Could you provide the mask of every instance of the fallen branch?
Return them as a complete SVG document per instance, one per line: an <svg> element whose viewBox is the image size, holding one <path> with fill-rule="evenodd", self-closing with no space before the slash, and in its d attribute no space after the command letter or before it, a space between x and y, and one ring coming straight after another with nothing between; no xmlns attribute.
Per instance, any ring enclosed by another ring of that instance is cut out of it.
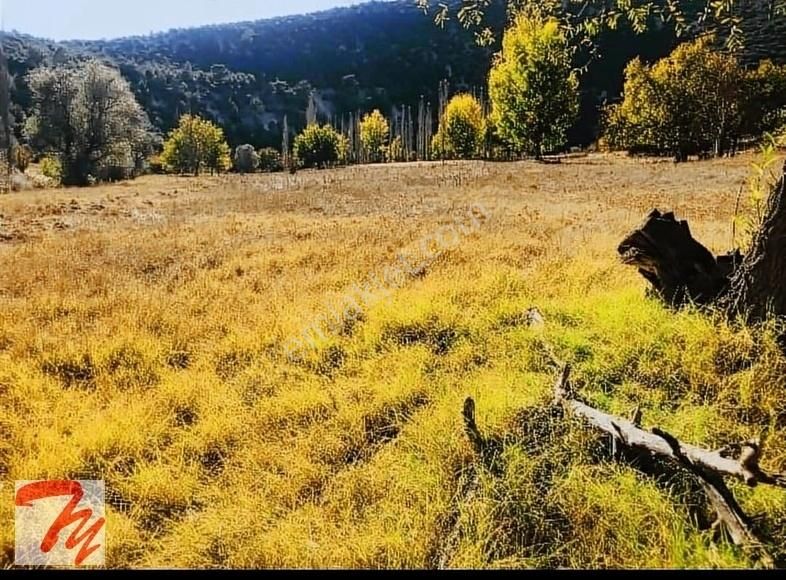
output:
<svg viewBox="0 0 786 580"><path fill-rule="evenodd" d="M698 478L707 496L717 515L717 520L712 528L723 527L734 544L758 551L758 557L764 566L771 568L775 566L774 559L765 549L763 544L750 529L750 521L726 485L721 476L693 464L688 457L682 454L681 444L677 439L661 430L654 428L653 433L664 439L670 446L682 466Z"/></svg>
<svg viewBox="0 0 786 580"><path fill-rule="evenodd" d="M661 435L641 429L630 421L604 413L570 397L570 367L566 366L555 386L555 402L563 405L578 416L582 417L594 426L610 434L626 446L642 450L677 461L682 457L687 458L691 464L720 475L734 477L753 487L760 483L786 488L786 474L770 474L760 468L761 441L749 441L740 445L741 451L738 458L733 458L723 451L711 451L685 443L678 442L677 452Z"/></svg>
<svg viewBox="0 0 786 580"><path fill-rule="evenodd" d="M458 506L473 500L479 488L480 483L478 471L476 466L472 466L467 483L454 500L454 508L448 526L450 530L434 555L434 564L437 570L447 569L459 545L462 530ZM465 400L462 414L464 425L464 430L471 444L476 455L482 459L485 457L488 445L487 441L477 427L475 415L475 401L470 397Z"/></svg>
<svg viewBox="0 0 786 580"><path fill-rule="evenodd" d="M553 364L563 367L554 389L554 405L562 408L581 418L612 437L613 456L618 458L618 445L635 452L638 459L657 456L672 460L697 477L717 516L713 529L723 528L733 543L750 551L764 567L771 568L777 566L774 559L750 527L750 519L744 512L725 483L723 476L734 477L753 487L761 483L786 488L786 474L773 474L762 469L759 464L762 453L762 440L754 440L712 451L684 443L657 427L650 432L639 427L642 417L641 409L636 407L628 420L602 412L578 400L573 393L570 381L571 365L561 363L547 344L548 355ZM475 400L467 398L462 411L465 432L477 455L482 459L489 457L493 442L484 437L477 426ZM527 312L528 320L535 320L538 327L545 325L545 320L536 308Z"/></svg>
<svg viewBox="0 0 786 580"><path fill-rule="evenodd" d="M723 527L734 544L756 552L759 561L766 567L775 567L775 561L765 548L763 543L750 528L750 521L723 480L723 476L735 477L752 486L762 483L786 488L786 475L766 473L759 465L762 448L760 441L750 441L737 446L738 455L736 459L728 456L731 450L711 451L681 442L671 435L657 428L650 433L637 426L639 412L633 422L602 412L571 397L570 366L566 365L555 385L555 402L596 427L612 436L615 446L619 443L629 448L670 459L678 463L698 478L717 516L716 525Z"/></svg>

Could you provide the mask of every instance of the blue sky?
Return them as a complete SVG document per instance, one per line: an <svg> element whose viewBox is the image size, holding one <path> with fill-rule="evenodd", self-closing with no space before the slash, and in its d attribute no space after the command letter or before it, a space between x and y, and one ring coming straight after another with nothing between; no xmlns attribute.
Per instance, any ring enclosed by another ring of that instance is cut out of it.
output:
<svg viewBox="0 0 786 580"><path fill-rule="evenodd" d="M333 7L357 4L362 0L0 0L5 30L14 30L57 40L110 38L134 34L144 34L175 28L264 18L317 11Z"/></svg>

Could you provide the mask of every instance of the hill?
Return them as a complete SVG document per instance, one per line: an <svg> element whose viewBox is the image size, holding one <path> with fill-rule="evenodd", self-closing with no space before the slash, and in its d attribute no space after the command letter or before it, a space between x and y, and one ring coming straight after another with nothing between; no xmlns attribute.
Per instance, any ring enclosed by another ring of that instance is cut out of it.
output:
<svg viewBox="0 0 786 580"><path fill-rule="evenodd" d="M449 79L452 90L483 90L495 46L482 48L475 44L473 34L451 21L441 30L409 0L374 2L307 15L171 31L157 34L109 40L55 43L16 33L9 34L4 41L16 79L17 120L22 123L30 101L23 78L30 69L43 63L98 56L119 66L156 126L164 133L173 127L181 114L188 112L203 114L223 126L232 145L249 142L258 146L281 144L281 123L285 114L294 130L304 125L308 94L317 89L319 110L323 120L336 119L349 113L379 108L387 113L403 105L415 107L422 96L436 105L439 81ZM582 79L582 117L571 136L571 145L584 145L594 140L600 104L619 95L624 65L636 55L650 60L665 55L675 43L667 29L658 27L646 35L635 35L629 28L606 34L599 41L605 57L592 63ZM786 60L786 51L781 44L784 20L776 26L760 21L752 27L753 57L758 58L784 52L779 60ZM489 23L499 33L505 22L505 2L495 1L489 11Z"/></svg>

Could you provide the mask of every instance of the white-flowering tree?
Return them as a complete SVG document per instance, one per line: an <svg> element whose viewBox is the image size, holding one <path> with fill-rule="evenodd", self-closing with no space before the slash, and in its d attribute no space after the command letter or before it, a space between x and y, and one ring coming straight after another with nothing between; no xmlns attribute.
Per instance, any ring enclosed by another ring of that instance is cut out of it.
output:
<svg viewBox="0 0 786 580"><path fill-rule="evenodd" d="M128 169L129 174L153 150L155 139L148 116L136 100L128 83L117 70L95 60L53 67L40 67L29 73L28 81L32 95L33 111L26 128L31 143L40 150L57 156L61 162L63 183L67 185L82 185L114 168Z"/></svg>

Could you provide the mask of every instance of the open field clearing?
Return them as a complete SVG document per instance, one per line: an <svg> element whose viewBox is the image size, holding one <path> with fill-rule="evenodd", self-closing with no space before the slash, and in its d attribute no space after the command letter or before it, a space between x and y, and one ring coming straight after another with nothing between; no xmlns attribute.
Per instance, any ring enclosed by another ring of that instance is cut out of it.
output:
<svg viewBox="0 0 786 580"><path fill-rule="evenodd" d="M551 356L572 362L580 395L597 407L625 416L640 405L644 427L660 426L685 441L713 449L769 432L764 462L771 471L786 470L786 361L769 329L741 329L696 311L672 312L647 297L641 276L617 262L616 245L655 206L689 220L696 238L718 253L731 248L734 206L754 156L682 164L608 156L577 157L555 165L462 163L370 166L324 172L203 178L147 177L119 185L0 196L0 477L7 482L29 479L104 479L108 493L107 564L113 567L747 567L754 562L706 529L706 502L690 477L678 472L656 478L619 463L603 452L603 439L577 422L557 420L547 411L557 370ZM741 504L775 546L786 547L786 492L732 484ZM404 253L421 251L451 224L460 224L451 244L387 290L373 282ZM494 465L477 463L463 432L460 410L468 394L476 399L479 428L501 442ZM13 486L0 486L0 568L13 563ZM292 356L291 344L351 294L359 308L342 310L341 319ZM524 313L537 306L547 323L531 329Z"/></svg>

